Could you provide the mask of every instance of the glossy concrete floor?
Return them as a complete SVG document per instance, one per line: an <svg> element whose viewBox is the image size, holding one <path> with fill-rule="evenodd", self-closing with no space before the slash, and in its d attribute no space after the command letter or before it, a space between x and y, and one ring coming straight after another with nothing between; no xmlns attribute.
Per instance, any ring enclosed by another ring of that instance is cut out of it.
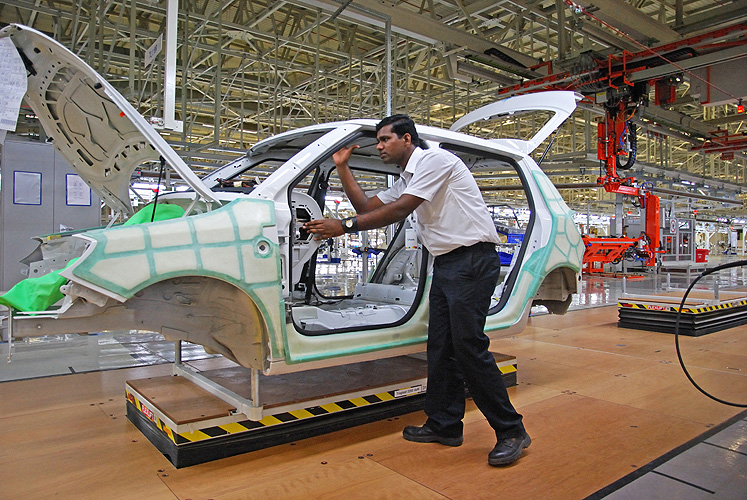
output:
<svg viewBox="0 0 747 500"><path fill-rule="evenodd" d="M308 498L498 498L509 496L530 499L659 499L747 499L747 413L711 400L692 387L678 366L672 335L617 328L616 300L624 291L638 294L686 286L686 276L674 273L669 276L649 274L627 278L587 277L570 313L563 317L544 315L539 308L522 334L493 342L493 350L517 356L519 385L509 390L535 441L520 461L508 468L487 467L485 456L492 446L490 428L471 402L465 420L465 445L456 449L409 443L401 439L402 426L422 423L424 414L417 412L302 441L177 470L124 417L123 385L126 380L169 374L174 345L157 335L117 332L88 336L61 336L16 342L12 363L0 365L0 469L0 498L167 498L171 499ZM682 340L683 358L699 383L722 399L747 403L745 327ZM186 348L182 358L198 370L225 361L205 354L199 347ZM738 268L717 277L720 289L745 287L745 268ZM705 289L716 286L713 280L701 283Z"/></svg>

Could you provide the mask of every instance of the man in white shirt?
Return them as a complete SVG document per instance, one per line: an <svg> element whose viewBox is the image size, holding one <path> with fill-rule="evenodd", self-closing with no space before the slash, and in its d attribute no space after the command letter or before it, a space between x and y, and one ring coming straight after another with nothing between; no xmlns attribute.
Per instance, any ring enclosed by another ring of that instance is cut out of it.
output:
<svg viewBox="0 0 747 500"><path fill-rule="evenodd" d="M346 194L356 210L357 215L343 220L327 219L310 221L303 227L319 240L354 232L382 227L402 220L414 211L417 216L417 231L422 242L435 259L429 300L428 363L428 385L425 408L428 420L422 427L408 426L403 430L404 439L416 442L436 442L449 446L460 446L463 441L463 420L465 408L465 381L474 401L495 431L498 442L488 456L489 465L507 465L517 460L532 441L523 426L522 417L511 404L500 372L489 349L489 339L484 333L485 320L500 270L500 259L494 247L499 240L491 217L472 174L458 157L442 149L422 149L414 122L406 115L392 115L377 124L377 149L384 163L398 165L403 171L392 187L371 197L366 195L355 179L348 165L351 154L358 146L344 147L332 156Z"/></svg>

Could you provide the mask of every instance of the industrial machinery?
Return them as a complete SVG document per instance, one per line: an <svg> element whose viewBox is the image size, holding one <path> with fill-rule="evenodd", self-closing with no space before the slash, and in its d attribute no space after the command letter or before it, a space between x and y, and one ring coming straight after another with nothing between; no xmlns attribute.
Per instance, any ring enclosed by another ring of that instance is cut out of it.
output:
<svg viewBox="0 0 747 500"><path fill-rule="evenodd" d="M592 270L591 262L606 262L617 263L630 248L646 266L656 266L656 257L660 244L660 199L649 191L650 187L647 183L637 185L635 177L620 177L617 171L630 169L634 165L637 145L635 124L630 120L638 104L631 105L629 98L621 98L605 104L606 115L604 120L598 124L598 140L597 157L604 165L605 173L596 180L607 192L637 197L636 203L642 211L646 227L637 238L623 236L614 240L584 237L587 248L583 263L589 263L588 271Z"/></svg>
<svg viewBox="0 0 747 500"><path fill-rule="evenodd" d="M725 42L724 38L744 32L747 27L741 24L653 48L643 47L641 51L633 53L626 51L619 55L601 55L590 51L582 54L566 71L554 71L551 62L544 63L548 70L545 76L503 88L500 93L506 96L550 89L571 89L583 94L588 102L601 106L604 110L604 117L598 125L598 141L597 156L602 165L603 172L596 182L608 192L634 197L645 217L644 237L619 235L614 239L585 237L586 248L584 262L588 270L600 271L599 264L616 262L627 251L637 250L636 255L647 266L655 266L660 252L659 198L651 193L651 187L637 182L633 176L621 176L619 172L629 170L636 161L636 121L646 116L655 120L653 110L649 109L649 92L653 88L653 105L664 106L674 101L676 87L685 73L744 56L744 42ZM729 136L718 130L708 131L702 133L703 145L693 148L730 155L747 147L743 136ZM706 87L710 89L710 82L703 81Z"/></svg>
<svg viewBox="0 0 747 500"><path fill-rule="evenodd" d="M650 192L650 185L646 183L637 183L635 177L629 176L621 177L617 170L629 170L635 162L637 146L636 127L631 118L645 102L645 88L640 85L633 85L621 93L610 91L605 92L606 99L603 103L606 117L598 124L597 157L602 164L605 173L597 179L597 184L601 186L608 192L636 197L634 203L640 208L645 222L644 228L636 238L631 235L620 235L614 238L596 238L586 235L582 237L586 246L583 261L586 272L602 272L606 263L616 264L626 257L641 262L646 266L656 266L660 243L660 199Z"/></svg>
<svg viewBox="0 0 747 500"><path fill-rule="evenodd" d="M598 272L605 262L613 263L631 252L647 266L653 266L660 262L656 255L663 252L660 229L659 198L651 193L651 187L636 181L635 177L618 175L633 166L636 159L636 122L644 117L654 121L667 110L655 110L648 105L665 106L674 102L677 86L688 73L692 83L702 89L701 103L712 102L711 91L714 87L708 76L700 77L697 72L744 57L746 24L738 24L655 47L640 46L641 51L618 54L602 54L589 51L583 53L561 71L556 71L552 62L541 63L546 70L545 76L502 88L499 93L507 96L551 89L573 90L584 95L586 102L601 106L604 110L604 117L598 125L598 158L602 164L603 172L596 182L608 192L634 197L645 218L644 235L619 235L615 238L583 237L586 245L584 263L587 271ZM700 129L699 134L704 143L691 149L721 153L725 159L747 148L747 141L743 134L731 135L721 130ZM719 96L738 103L738 112L744 112L741 99L720 88ZM565 1L577 11L601 22L593 13L569 0ZM653 89L653 102L649 104L649 94ZM538 70L539 66L528 69Z"/></svg>

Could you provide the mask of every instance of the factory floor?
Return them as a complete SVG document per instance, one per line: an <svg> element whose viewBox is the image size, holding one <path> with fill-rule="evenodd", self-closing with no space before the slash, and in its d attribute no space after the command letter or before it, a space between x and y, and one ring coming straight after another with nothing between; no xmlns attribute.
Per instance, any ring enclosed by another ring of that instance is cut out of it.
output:
<svg viewBox="0 0 747 500"><path fill-rule="evenodd" d="M492 342L492 350L517 357L518 385L509 389L513 403L522 414L533 441L520 460L507 468L488 467L487 454L494 445L494 434L472 402L468 401L463 446L454 448L403 441L402 427L424 423L424 412L418 411L318 436L177 470L126 417L124 390L125 381L171 374L174 345L153 334L135 335L125 332L17 341L12 363L0 365L0 499L190 499L195 500L347 498L460 499L517 498L526 499L744 499L747 488L747 414L744 409L716 402L697 390L684 375L676 354L673 334L618 328L616 303L622 291L644 293L685 285L682 273L665 275L587 276L570 312L561 317L536 311L521 334ZM723 400L747 404L747 328L742 326L697 337L680 337L681 356L693 378L704 390ZM220 361L193 347L182 355L186 364L199 367ZM745 287L744 266L718 278L721 289Z"/></svg>

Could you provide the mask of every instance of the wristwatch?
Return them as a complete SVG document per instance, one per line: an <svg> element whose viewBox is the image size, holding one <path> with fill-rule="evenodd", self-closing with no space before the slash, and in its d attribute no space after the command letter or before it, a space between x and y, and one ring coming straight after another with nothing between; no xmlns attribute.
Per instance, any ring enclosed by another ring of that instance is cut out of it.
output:
<svg viewBox="0 0 747 500"><path fill-rule="evenodd" d="M349 217L341 220L342 225L344 233L353 233L358 232L358 226L357 219L354 215L353 217Z"/></svg>

